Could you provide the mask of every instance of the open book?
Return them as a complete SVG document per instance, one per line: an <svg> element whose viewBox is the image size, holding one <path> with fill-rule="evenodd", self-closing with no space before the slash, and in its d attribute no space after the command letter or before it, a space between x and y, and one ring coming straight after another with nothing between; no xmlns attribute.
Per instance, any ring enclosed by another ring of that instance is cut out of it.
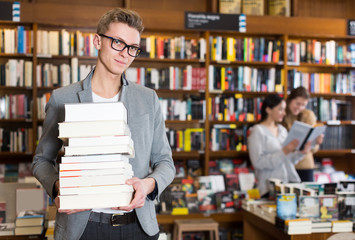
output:
<svg viewBox="0 0 355 240"><path fill-rule="evenodd" d="M299 144L296 149L297 150L303 150L304 146L308 141L312 141L312 147L316 145L316 138L320 135L325 133L326 126L323 126L313 127L310 125L299 121L295 121L292 126L284 143L283 142L283 146L285 146L290 143L293 139L297 139L299 140Z"/></svg>

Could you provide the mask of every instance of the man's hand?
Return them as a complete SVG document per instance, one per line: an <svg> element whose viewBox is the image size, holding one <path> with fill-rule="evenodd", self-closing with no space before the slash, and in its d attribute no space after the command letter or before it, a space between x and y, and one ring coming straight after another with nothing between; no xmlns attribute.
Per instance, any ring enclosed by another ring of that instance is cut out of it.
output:
<svg viewBox="0 0 355 240"><path fill-rule="evenodd" d="M121 207L113 208L111 209L119 210L130 211L136 208L140 208L144 206L147 195L153 191L155 187L155 180L154 178L150 178L140 179L136 177L127 180L125 184L132 185L135 191L133 198L133 199L129 205L125 207Z"/></svg>
<svg viewBox="0 0 355 240"><path fill-rule="evenodd" d="M90 209L71 209L61 210L60 207L60 201L59 197L60 193L59 188L60 190L59 185L59 181L58 179L55 183L55 188L58 194L56 198L55 197L54 201L59 213L73 214L74 213L85 211L92 210Z"/></svg>

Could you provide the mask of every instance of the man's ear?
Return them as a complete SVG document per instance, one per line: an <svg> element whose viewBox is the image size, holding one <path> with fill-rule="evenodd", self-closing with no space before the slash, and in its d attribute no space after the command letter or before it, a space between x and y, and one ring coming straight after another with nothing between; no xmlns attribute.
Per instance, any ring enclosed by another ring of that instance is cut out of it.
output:
<svg viewBox="0 0 355 240"><path fill-rule="evenodd" d="M97 34L96 33L93 39L93 43L96 49L99 50L101 49L102 44L101 37Z"/></svg>

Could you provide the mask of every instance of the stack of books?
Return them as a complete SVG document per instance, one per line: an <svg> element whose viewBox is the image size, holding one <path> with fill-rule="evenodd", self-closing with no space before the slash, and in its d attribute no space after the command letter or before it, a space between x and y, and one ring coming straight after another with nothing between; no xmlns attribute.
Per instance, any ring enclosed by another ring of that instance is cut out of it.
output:
<svg viewBox="0 0 355 240"><path fill-rule="evenodd" d="M80 209L105 208L125 206L129 205L132 198L133 191L133 187L125 184L126 180L133 177L133 172L131 164L129 162L129 158L134 158L134 145L130 135L130 130L127 124L127 111L122 102L115 102L111 103L91 103L65 104L65 121L59 124L59 137L68 143L64 148L64 155L59 166L60 200L60 209Z"/></svg>
<svg viewBox="0 0 355 240"><path fill-rule="evenodd" d="M352 232L353 230L353 222L349 220L335 220L333 221L332 222L332 232Z"/></svg>
<svg viewBox="0 0 355 240"><path fill-rule="evenodd" d="M332 230L332 225L331 221L325 220L312 220L312 233L323 232L331 232Z"/></svg>
<svg viewBox="0 0 355 240"><path fill-rule="evenodd" d="M15 235L37 235L41 234L44 228L44 219L45 213L40 211L21 211L17 216L15 222Z"/></svg>
<svg viewBox="0 0 355 240"><path fill-rule="evenodd" d="M298 219L293 219L285 220L285 227L284 231L288 234L290 235L301 234L311 234L312 232L312 222L310 219L306 218L296 218Z"/></svg>

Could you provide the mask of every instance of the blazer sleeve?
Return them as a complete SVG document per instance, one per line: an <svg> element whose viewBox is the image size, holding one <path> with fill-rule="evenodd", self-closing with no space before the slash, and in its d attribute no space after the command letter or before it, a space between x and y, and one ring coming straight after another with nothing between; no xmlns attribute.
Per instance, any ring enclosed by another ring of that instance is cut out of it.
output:
<svg viewBox="0 0 355 240"><path fill-rule="evenodd" d="M38 144L33 160L32 164L32 168L33 174L46 190L49 196L53 198L53 188L55 181L59 179L58 168L56 162L58 153L61 148L63 143L58 137L59 132L58 127L58 123L60 119L61 110L57 103L55 99L55 90L45 108L46 114L43 124L43 128L42 135Z"/></svg>
<svg viewBox="0 0 355 240"><path fill-rule="evenodd" d="M154 113L154 130L153 137L151 154L150 158L152 171L147 177L151 177L155 179L158 187L158 201L160 195L165 188L172 182L175 176L175 169L172 157L171 149L166 135L165 128L165 121L163 116L158 98L155 92L153 92L153 106L152 106Z"/></svg>

